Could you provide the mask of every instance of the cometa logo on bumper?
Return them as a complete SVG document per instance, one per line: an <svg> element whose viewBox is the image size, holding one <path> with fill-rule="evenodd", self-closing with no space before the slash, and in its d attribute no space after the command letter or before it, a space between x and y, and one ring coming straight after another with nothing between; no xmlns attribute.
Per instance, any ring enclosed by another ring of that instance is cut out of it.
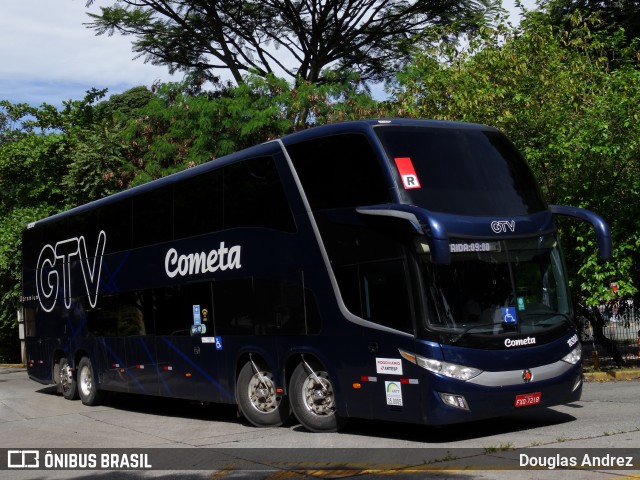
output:
<svg viewBox="0 0 640 480"><path fill-rule="evenodd" d="M508 339L510 338L505 339L504 343L506 348L524 346L528 345L532 345L536 344L536 338L534 337L526 337L528 338L520 339Z"/></svg>
<svg viewBox="0 0 640 480"><path fill-rule="evenodd" d="M200 252L184 254L179 254L175 248L169 249L165 256L165 273L171 278L178 276L186 276L207 273L212 273L218 270L224 271L228 269L237 269L241 268L241 246L237 245L230 248L226 247L224 242L221 242L218 249L213 249L208 252Z"/></svg>

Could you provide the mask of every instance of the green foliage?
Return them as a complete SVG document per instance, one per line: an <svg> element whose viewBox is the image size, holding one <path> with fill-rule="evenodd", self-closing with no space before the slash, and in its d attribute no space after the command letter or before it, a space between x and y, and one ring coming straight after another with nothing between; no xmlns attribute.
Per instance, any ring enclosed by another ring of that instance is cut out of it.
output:
<svg viewBox="0 0 640 480"><path fill-rule="evenodd" d="M150 90L143 86L139 86L130 89L120 94L111 95L109 99L101 102L96 105L94 109L96 119L101 120L109 120L113 121L126 120L137 115L137 111L149 103L154 98L154 94Z"/></svg>
<svg viewBox="0 0 640 480"><path fill-rule="evenodd" d="M60 206L64 204L65 194L61 187L60 180L65 173L68 161L69 147L69 142L67 137L61 134L40 135L33 133L23 134L19 140L3 144L0 150L0 212L5 213L15 208L20 208L46 202L53 206Z"/></svg>
<svg viewBox="0 0 640 480"><path fill-rule="evenodd" d="M73 137L74 145L68 156L69 165L66 173L62 179L62 186L65 190L67 205L72 206L80 205L88 202L120 191L127 180L121 177L121 173L125 164L126 151L121 142L118 134L105 125L96 125L95 127L83 129L75 133Z"/></svg>
<svg viewBox="0 0 640 480"><path fill-rule="evenodd" d="M266 77L248 76L243 84L212 93L189 94L190 86L182 84L166 84L161 86L156 97L140 111L139 117L129 122L122 134L123 140L128 146L128 172L120 177L130 179L130 185L136 185L284 135L313 124L318 124L367 116L381 116L388 111L383 104L374 101L351 77L341 78L320 86L301 81L294 87L282 79L270 75Z"/></svg>
<svg viewBox="0 0 640 480"><path fill-rule="evenodd" d="M16 323L21 288L21 235L26 223L51 214L51 206L44 204L28 207L12 209L9 213L0 215L0 363L11 363L16 362L20 359L17 322Z"/></svg>
<svg viewBox="0 0 640 480"><path fill-rule="evenodd" d="M628 44L640 35L640 4L635 0L613 0L609 1L595 0L550 0L548 8L551 22L561 30L570 31L575 27L575 16L591 17L598 22L591 28L607 35L617 35L621 34L624 38L623 43ZM617 56L615 50L611 50L612 58Z"/></svg>

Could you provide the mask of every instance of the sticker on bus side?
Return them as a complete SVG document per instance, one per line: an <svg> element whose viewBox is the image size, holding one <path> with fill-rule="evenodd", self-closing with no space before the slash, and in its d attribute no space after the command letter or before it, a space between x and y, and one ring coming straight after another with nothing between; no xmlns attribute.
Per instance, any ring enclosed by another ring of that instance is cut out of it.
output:
<svg viewBox="0 0 640 480"><path fill-rule="evenodd" d="M403 406L402 391L400 382L392 381L386 381L385 384L386 397L386 401L387 405L396 406Z"/></svg>
<svg viewBox="0 0 640 480"><path fill-rule="evenodd" d="M402 179L404 189L410 189L421 188L421 186L417 175L414 166L410 157L395 157L394 160Z"/></svg>
<svg viewBox="0 0 640 480"><path fill-rule="evenodd" d="M401 359L381 358L376 358L376 373L383 374L392 374L401 375L403 374L402 365Z"/></svg>

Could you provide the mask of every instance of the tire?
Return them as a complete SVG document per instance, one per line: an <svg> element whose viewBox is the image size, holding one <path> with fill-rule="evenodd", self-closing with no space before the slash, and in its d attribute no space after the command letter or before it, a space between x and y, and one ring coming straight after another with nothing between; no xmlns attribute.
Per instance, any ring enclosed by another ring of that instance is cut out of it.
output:
<svg viewBox="0 0 640 480"><path fill-rule="evenodd" d="M62 395L63 393L61 381L60 368L60 362L56 361L53 366L53 380L55 384L56 388L56 394L58 395Z"/></svg>
<svg viewBox="0 0 640 480"><path fill-rule="evenodd" d="M77 375L77 388L79 396L83 404L90 406L94 406L99 405L102 401L105 393L99 390L99 389L91 362L88 357L83 357L78 364Z"/></svg>
<svg viewBox="0 0 640 480"><path fill-rule="evenodd" d="M72 400L78 399L78 392L75 373L69 364L68 360L64 357L61 357L59 364L59 389L64 397L65 399Z"/></svg>
<svg viewBox="0 0 640 480"><path fill-rule="evenodd" d="M336 413L336 402L334 389L328 374L320 364L309 364L313 371L309 372L304 363L299 363L292 375L290 385L290 398L293 411L296 417L304 427L313 432L336 432L345 425L346 421Z"/></svg>
<svg viewBox="0 0 640 480"><path fill-rule="evenodd" d="M256 372L251 360L242 367L237 379L236 392L239 409L245 418L252 424L259 427L274 427L283 425L290 418L290 410L288 400L282 393L278 393L273 378L273 374L265 369L264 365L260 362L254 362L260 372Z"/></svg>

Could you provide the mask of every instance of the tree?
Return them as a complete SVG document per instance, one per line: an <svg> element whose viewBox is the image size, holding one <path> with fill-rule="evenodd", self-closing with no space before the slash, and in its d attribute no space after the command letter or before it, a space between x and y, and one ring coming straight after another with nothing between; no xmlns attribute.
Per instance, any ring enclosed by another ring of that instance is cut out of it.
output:
<svg viewBox="0 0 640 480"><path fill-rule="evenodd" d="M126 166L117 176L125 181L122 186L138 185L148 181L287 134L310 125L367 117L383 117L391 115L389 105L374 100L369 93L359 91L358 85L349 79L333 80L324 85L315 85L305 81L293 86L283 79L270 75L263 77L247 75L243 84L214 93L193 94L190 82L164 84L160 86L154 99L138 111L139 115L130 121L120 133L122 143L126 145Z"/></svg>
<svg viewBox="0 0 640 480"><path fill-rule="evenodd" d="M568 32L574 28L575 11L585 18L595 14L599 19L598 29L611 34L623 29L628 42L635 38L640 37L640 3L636 0L551 0L548 6L551 23Z"/></svg>
<svg viewBox="0 0 640 480"><path fill-rule="evenodd" d="M66 187L66 201L71 206L80 205L106 196L127 188L130 184L130 170L127 163L128 149L122 133L128 123L137 120L139 111L155 99L154 94L144 86L131 88L120 94L111 95L109 99L90 106L90 121L76 123L69 131L68 139L72 145L68 158L68 169L62 181L63 186Z"/></svg>
<svg viewBox="0 0 640 480"><path fill-rule="evenodd" d="M19 348L17 324L17 315L21 288L21 233L28 223L56 212L63 208L64 196L60 181L64 173L69 144L62 134L40 135L30 132L22 134L18 137L12 133L10 142L0 143L0 362L15 362L19 357Z"/></svg>
<svg viewBox="0 0 640 480"><path fill-rule="evenodd" d="M228 70L236 84L242 84L245 73L252 72L263 77L275 74L312 83L321 83L327 80L325 70L331 68L339 72L358 71L363 80L378 80L407 60L412 37L430 25L444 25L456 22L471 29L486 14L493 13L500 0L211 0L116 0L113 6L101 8L101 14L89 14L93 21L88 24L97 34L118 33L135 37L132 50L154 64L167 66L171 72L181 71L197 74L208 80L218 82L213 72L220 69Z"/></svg>

